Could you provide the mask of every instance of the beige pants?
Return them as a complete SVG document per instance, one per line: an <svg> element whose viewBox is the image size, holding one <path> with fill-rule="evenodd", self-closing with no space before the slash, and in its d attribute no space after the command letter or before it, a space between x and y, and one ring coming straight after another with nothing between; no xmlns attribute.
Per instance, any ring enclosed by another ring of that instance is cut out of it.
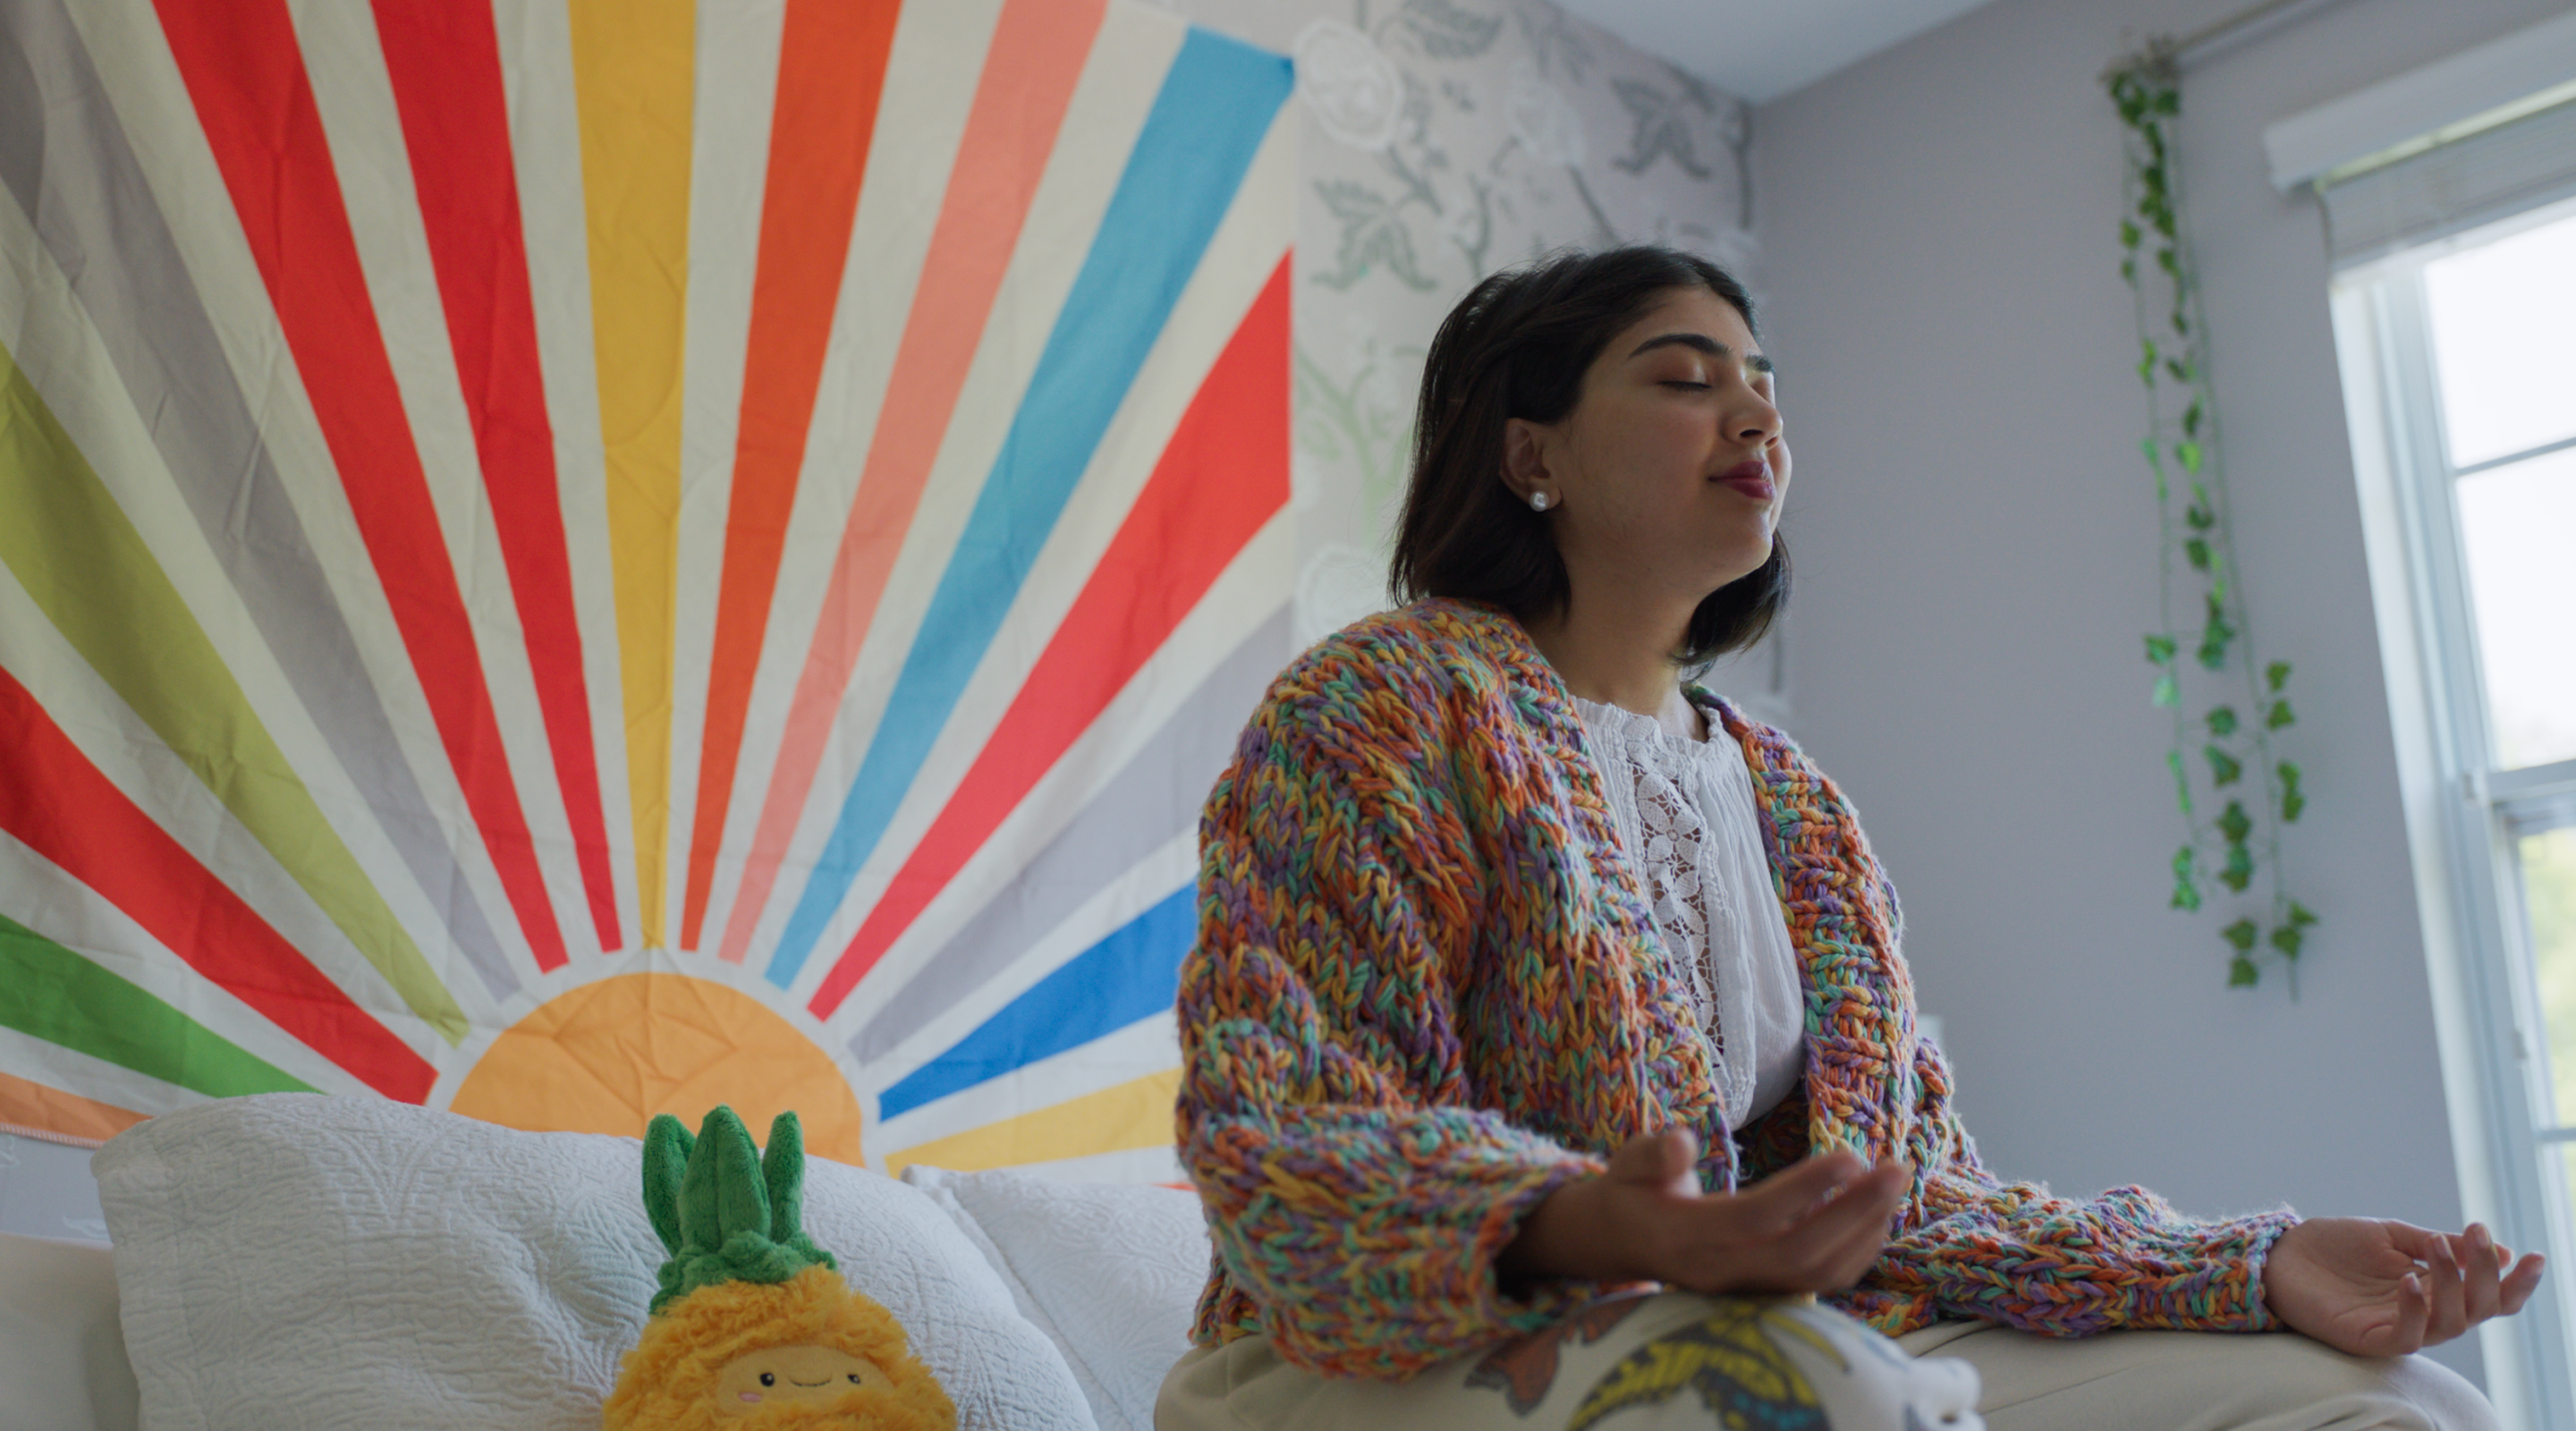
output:
<svg viewBox="0 0 2576 1431"><path fill-rule="evenodd" d="M1377 1428L1658 1431L1725 1426L1783 1431L2150 1431L2495 1431L2494 1413L2471 1385L2423 1357L2371 1360L2344 1356L2296 1334L2117 1333L2074 1341L2041 1338L1982 1323L1947 1323L1892 1342L1803 1300L1752 1302L1671 1293L1599 1303L1550 1330L1445 1363L1405 1382L1336 1381L1290 1367L1259 1337L1192 1351L1167 1376L1156 1412L1156 1431L1372 1431Z"/></svg>

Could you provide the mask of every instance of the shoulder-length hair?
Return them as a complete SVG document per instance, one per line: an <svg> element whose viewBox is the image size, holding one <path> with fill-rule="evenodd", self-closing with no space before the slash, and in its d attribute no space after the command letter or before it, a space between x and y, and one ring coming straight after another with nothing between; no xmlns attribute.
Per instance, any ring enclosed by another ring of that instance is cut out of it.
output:
<svg viewBox="0 0 2576 1431"><path fill-rule="evenodd" d="M1513 417L1550 425L1569 415L1579 398L1585 373L1608 343L1673 289L1703 287L1729 304L1753 327L1753 303L1741 282L1702 258L1659 246L1627 246L1600 252L1565 254L1490 276L1473 287L1443 322L1428 353L1422 382L1411 473L1390 570L1390 588L1404 602L1435 596L1478 600L1502 607L1525 623L1561 612L1570 595L1569 580L1545 515L1529 508L1504 483L1505 422ZM1695 610L1676 660L1696 669L1762 638L1785 605L1791 585L1788 553L1776 534L1763 566L1708 595Z"/></svg>

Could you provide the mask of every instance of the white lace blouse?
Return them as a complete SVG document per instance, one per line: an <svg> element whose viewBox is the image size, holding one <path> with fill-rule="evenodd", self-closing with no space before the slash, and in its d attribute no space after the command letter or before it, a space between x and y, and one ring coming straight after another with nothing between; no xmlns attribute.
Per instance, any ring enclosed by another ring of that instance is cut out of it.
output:
<svg viewBox="0 0 2576 1431"><path fill-rule="evenodd" d="M1738 745L1732 739L1687 740L1665 731L1653 717L1577 698L1591 751L1600 768L1623 848L1635 862L1668 958L1677 969L1714 1055L1729 1129L1741 1128L1782 1101L1804 1073L1802 1001L1796 959L1761 836L1751 777Z"/></svg>

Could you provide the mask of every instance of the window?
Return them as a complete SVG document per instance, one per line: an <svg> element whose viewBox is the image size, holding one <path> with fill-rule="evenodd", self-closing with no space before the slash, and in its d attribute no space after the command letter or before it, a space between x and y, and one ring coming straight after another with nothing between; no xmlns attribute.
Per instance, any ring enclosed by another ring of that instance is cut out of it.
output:
<svg viewBox="0 0 2576 1431"><path fill-rule="evenodd" d="M2503 1373L2527 1384L2533 1424L2576 1425L2566 1330L2576 1319L2576 979L2576 340L2576 202L2562 202L2393 251L2338 275L2335 310L2399 744L2408 763L2409 811L2438 973L2449 965L2446 1071L2451 1074L2454 1116L2482 1148L2462 1166L2474 1214L2493 1218L2503 1239L2550 1253L2552 1273L2524 1322L2486 1335L2491 1384Z"/></svg>

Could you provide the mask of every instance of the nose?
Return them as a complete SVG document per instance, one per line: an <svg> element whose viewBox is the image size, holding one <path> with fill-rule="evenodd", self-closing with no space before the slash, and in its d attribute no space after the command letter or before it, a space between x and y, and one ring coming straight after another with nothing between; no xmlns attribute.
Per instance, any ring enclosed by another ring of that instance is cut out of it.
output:
<svg viewBox="0 0 2576 1431"><path fill-rule="evenodd" d="M1727 437L1749 446L1762 446L1781 434L1784 423L1777 404L1749 383L1742 384L1738 401L1730 406L1725 416Z"/></svg>

